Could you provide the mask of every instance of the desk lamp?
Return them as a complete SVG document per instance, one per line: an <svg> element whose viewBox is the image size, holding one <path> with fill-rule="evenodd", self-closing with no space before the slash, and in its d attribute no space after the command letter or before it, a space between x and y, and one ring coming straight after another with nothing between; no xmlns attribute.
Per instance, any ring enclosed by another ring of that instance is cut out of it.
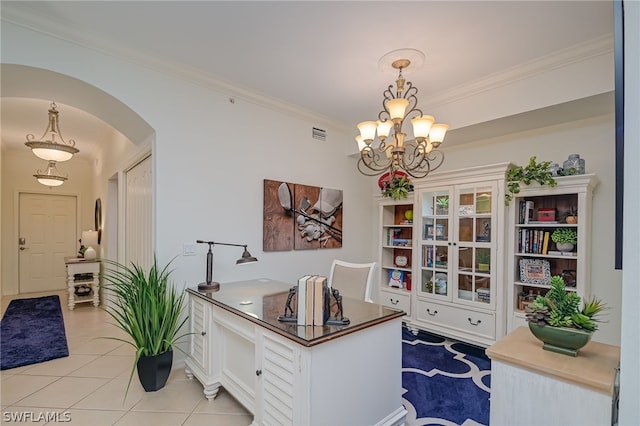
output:
<svg viewBox="0 0 640 426"><path fill-rule="evenodd" d="M197 286L199 291L210 292L218 291L221 283L213 281L213 256L212 247L215 245L221 245L228 246L243 247L244 250L241 257L235 263L239 265L257 262L258 260L249 253L247 249L247 245L227 243L223 243L211 241L197 240L196 243L208 244L209 248L207 253L206 282L201 283Z"/></svg>

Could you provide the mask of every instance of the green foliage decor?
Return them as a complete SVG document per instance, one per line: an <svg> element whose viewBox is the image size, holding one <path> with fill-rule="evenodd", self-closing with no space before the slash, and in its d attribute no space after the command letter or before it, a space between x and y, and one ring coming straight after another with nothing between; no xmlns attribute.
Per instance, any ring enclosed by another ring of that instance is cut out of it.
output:
<svg viewBox="0 0 640 426"><path fill-rule="evenodd" d="M575 244L577 243L577 231L573 228L558 228L551 234L551 238L553 242L562 244L566 243Z"/></svg>
<svg viewBox="0 0 640 426"><path fill-rule="evenodd" d="M549 169L550 161L542 161L538 163L536 157L532 155L526 167L517 166L508 170L506 176L507 186L507 190L505 194L505 205L509 205L515 194L519 193L521 188L520 184L528 185L535 181L542 185L546 185L554 187L558 184L553 177Z"/></svg>
<svg viewBox="0 0 640 426"><path fill-rule="evenodd" d="M408 197L409 192L413 191L414 187L410 180L405 176L396 176L389 181L385 182L385 183L382 189L382 195L394 199L402 199Z"/></svg>
<svg viewBox="0 0 640 426"><path fill-rule="evenodd" d="M574 292L567 292L565 289L565 282L561 276L553 276L550 281L551 288L545 296L537 296L534 302L527 309L526 317L527 321L532 322L540 326L564 327L582 329L591 332L597 330L598 314L607 308L605 303L594 297L584 304L582 310L580 310L581 297Z"/></svg>
<svg viewBox="0 0 640 426"><path fill-rule="evenodd" d="M159 266L155 255L148 273L139 265L132 263L130 267L108 260L102 260L106 265L103 275L103 287L110 291L113 299L112 305L104 308L115 321L115 325L128 334L130 340L113 337L108 338L129 344L135 348L136 356L127 388L127 393L138 361L142 356L159 355L172 349L176 341L188 334L178 334L188 319L188 315L181 318L185 302L185 292L177 290L169 279L172 271L168 269L170 262L163 267Z"/></svg>

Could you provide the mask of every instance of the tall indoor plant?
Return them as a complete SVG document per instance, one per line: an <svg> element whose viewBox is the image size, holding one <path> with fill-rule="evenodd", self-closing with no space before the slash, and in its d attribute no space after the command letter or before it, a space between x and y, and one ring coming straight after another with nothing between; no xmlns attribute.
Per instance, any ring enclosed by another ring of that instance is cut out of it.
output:
<svg viewBox="0 0 640 426"><path fill-rule="evenodd" d="M168 270L170 262L161 268L155 255L150 270L146 271L140 266L132 262L130 268L115 261L105 260L105 270L103 274L103 286L112 294L112 304L105 309L115 321L117 326L130 336L130 340L112 337L111 339L122 341L134 347L136 351L135 361L132 369L127 388L128 392L134 372L137 368L139 378L145 391L155 391L165 386L171 369L173 358L173 348L177 340L187 334L178 335L189 316L182 316L186 293L177 289L170 280L172 270Z"/></svg>

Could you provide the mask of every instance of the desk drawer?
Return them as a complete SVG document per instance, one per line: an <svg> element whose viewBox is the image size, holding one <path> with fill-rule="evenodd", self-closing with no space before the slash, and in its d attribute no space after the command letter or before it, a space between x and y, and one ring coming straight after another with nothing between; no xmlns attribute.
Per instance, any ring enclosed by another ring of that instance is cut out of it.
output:
<svg viewBox="0 0 640 426"><path fill-rule="evenodd" d="M410 311L410 294L403 294L399 292L395 292L383 290L380 291L380 304L391 308L404 310L406 316L410 316L411 312Z"/></svg>
<svg viewBox="0 0 640 426"><path fill-rule="evenodd" d="M471 310L467 308L441 304L433 302L419 300L417 308L417 319L426 322L486 338L495 339L495 314Z"/></svg>

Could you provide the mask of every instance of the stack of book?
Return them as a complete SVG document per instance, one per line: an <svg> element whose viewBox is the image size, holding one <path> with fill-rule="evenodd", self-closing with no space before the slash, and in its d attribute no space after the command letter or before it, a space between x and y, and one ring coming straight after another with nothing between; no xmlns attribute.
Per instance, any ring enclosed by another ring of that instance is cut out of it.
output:
<svg viewBox="0 0 640 426"><path fill-rule="evenodd" d="M548 253L549 245L550 233L549 231L530 229L520 229L518 236L518 245L520 253L545 254L552 254Z"/></svg>
<svg viewBox="0 0 640 426"><path fill-rule="evenodd" d="M305 326L308 325L315 325L322 326L330 314L324 310L324 298L327 291L327 276L307 275L302 277L298 280L297 303L297 324Z"/></svg>

